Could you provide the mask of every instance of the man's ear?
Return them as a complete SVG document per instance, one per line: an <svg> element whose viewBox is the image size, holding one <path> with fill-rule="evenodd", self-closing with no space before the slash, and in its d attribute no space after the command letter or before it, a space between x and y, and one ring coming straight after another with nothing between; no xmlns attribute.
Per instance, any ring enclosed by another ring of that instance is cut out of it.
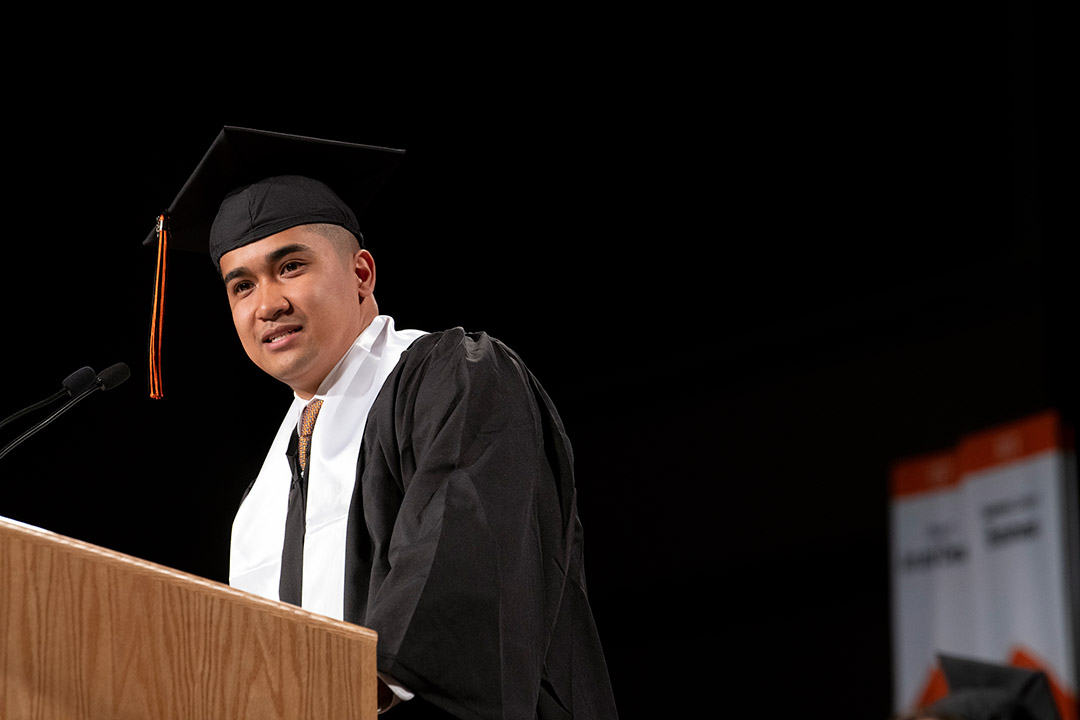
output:
<svg viewBox="0 0 1080 720"><path fill-rule="evenodd" d="M358 283L358 292L361 298L367 297L373 294L376 278L376 272L374 259L369 251L365 249L361 249L355 253L353 260L353 267Z"/></svg>

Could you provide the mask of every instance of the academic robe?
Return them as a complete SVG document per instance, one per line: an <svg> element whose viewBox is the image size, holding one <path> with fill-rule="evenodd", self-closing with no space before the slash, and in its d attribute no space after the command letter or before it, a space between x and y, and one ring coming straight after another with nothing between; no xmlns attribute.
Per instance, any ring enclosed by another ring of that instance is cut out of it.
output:
<svg viewBox="0 0 1080 720"><path fill-rule="evenodd" d="M576 507L572 449L553 403L516 354L496 339L458 329L423 335L409 346L380 390L366 421L348 519L344 619L378 631L378 668L418 696L391 709L385 717L402 719L446 713L459 718L573 718L584 720L617 717L604 656L588 600L582 556L582 530Z"/></svg>

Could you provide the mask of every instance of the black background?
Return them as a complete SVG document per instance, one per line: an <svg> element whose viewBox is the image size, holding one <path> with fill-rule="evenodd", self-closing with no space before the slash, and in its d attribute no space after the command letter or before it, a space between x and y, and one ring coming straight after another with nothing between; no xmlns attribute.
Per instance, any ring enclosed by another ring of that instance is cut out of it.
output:
<svg viewBox="0 0 1080 720"><path fill-rule="evenodd" d="M175 254L170 261L164 364L165 400L148 399L146 356L155 257L142 241L224 124L404 148L407 156L363 221L377 265L379 306L403 327L484 329L517 349L558 404L575 446L590 593L623 717L675 716L696 707L884 719L892 711L887 509L889 464L903 457L950 447L960 435L1056 406L1071 419L1075 409L1076 313L1071 307L1076 263L1070 94L1061 16L989 5L976 12L886 9L726 12L714 17L590 12L427 16L394 23L349 17L295 18L275 35L220 20L195 32L168 22L119 35L80 32L74 17L8 57L5 321L5 415L49 395L77 367L127 362L134 372L129 383L88 400L0 461L0 514L212 579L226 580L229 526L240 496L259 464L291 393L249 365L232 330L224 294L206 258Z"/></svg>

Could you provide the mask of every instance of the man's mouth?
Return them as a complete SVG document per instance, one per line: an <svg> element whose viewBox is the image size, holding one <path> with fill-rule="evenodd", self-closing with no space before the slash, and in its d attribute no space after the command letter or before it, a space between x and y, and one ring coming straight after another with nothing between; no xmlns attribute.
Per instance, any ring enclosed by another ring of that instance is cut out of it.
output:
<svg viewBox="0 0 1080 720"><path fill-rule="evenodd" d="M261 342L271 344L279 343L289 336L299 331L302 328L295 327L272 333L264 338Z"/></svg>

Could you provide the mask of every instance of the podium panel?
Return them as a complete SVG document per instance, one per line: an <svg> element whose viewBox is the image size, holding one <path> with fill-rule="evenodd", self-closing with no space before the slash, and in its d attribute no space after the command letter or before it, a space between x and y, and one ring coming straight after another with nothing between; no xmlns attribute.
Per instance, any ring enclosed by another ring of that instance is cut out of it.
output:
<svg viewBox="0 0 1080 720"><path fill-rule="evenodd" d="M221 718L374 720L376 716L376 632L318 615L287 604L267 600L218 583L0 517L0 717L96 720Z"/></svg>

